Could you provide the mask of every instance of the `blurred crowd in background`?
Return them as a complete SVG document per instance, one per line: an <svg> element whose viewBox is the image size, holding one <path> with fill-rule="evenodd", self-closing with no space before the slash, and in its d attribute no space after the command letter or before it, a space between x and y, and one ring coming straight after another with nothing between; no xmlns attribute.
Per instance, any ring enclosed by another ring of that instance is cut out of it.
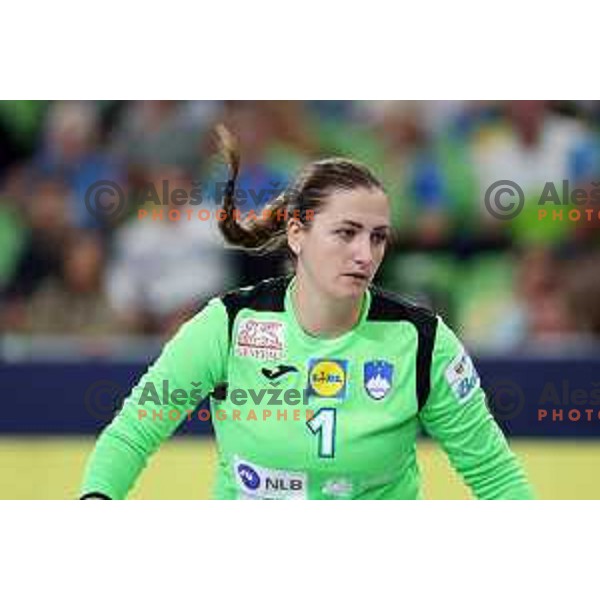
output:
<svg viewBox="0 0 600 600"><path fill-rule="evenodd" d="M225 180L225 170L217 157L212 133L216 123L225 122L240 139L242 161L239 186L253 200L242 207L260 209L310 160L335 155L354 158L367 164L382 180L392 201L397 238L378 277L379 284L438 310L469 345L483 352L502 353L533 348L555 351L592 347L600 334L600 220L590 223L557 220L538 221L536 200L548 180L590 190L600 179L600 102L488 101L333 101L295 102L257 101L129 101L73 102L1 101L0 108L0 320L4 332L24 336L79 336L91 339L117 335L153 335L165 338L216 293L286 271L285 257L251 257L224 246L215 219L168 219L168 208L176 205L167 199L163 218L140 218L141 202L129 202L117 216L96 215L85 202L86 192L98 181L116 182L130 199L148 191L150 183L159 197L166 181L170 190L202 188L206 200L201 207L214 209L216 182ZM526 193L525 208L518 218L504 221L490 216L484 205L485 190L498 179L517 182ZM149 215L158 207L155 196L142 194Z"/></svg>

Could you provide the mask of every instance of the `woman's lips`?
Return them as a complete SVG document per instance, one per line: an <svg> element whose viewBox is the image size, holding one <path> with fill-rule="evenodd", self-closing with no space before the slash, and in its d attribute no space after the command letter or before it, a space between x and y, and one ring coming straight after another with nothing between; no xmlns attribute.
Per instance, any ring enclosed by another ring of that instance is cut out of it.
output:
<svg viewBox="0 0 600 600"><path fill-rule="evenodd" d="M347 273L343 276L348 277L357 281L367 281L369 277L365 274Z"/></svg>

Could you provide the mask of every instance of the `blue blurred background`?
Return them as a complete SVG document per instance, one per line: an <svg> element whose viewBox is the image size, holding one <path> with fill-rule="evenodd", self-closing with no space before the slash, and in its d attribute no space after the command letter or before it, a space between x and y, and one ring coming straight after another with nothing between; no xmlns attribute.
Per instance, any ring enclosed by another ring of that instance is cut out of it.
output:
<svg viewBox="0 0 600 600"><path fill-rule="evenodd" d="M135 101L69 102L1 101L0 106L0 318L3 333L0 348L0 498L59 498L76 496L83 463L99 430L109 421L129 388L170 335L213 294L286 271L284 257L254 258L223 246L214 220L139 218L139 208L154 209L167 181L170 190L202 187L202 208L215 209L216 185L226 177L211 135L215 123L225 122L240 138L242 163L239 187L252 199L240 207L259 209L309 160L339 154L366 162L383 181L392 200L398 238L379 275L379 284L435 308L456 330L475 357L493 411L526 466L542 498L600 497L594 473L600 466L600 343L600 221L538 220L536 201L548 181L590 191L600 184L600 102L580 101L289 101ZM136 489L134 497L207 497L210 489L214 451L209 426L193 422L163 448ZM424 442L421 451L428 498L464 497L466 493L435 446ZM525 191L525 207L517 219L495 220L483 205L486 189L497 180L513 180ZM119 213L94 215L86 204L86 192L99 180L114 182L128 199Z"/></svg>

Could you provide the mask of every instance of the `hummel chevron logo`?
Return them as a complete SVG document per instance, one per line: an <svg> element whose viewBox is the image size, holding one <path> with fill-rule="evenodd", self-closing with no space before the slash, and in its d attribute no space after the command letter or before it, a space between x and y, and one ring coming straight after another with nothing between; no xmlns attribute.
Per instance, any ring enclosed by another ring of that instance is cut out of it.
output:
<svg viewBox="0 0 600 600"><path fill-rule="evenodd" d="M262 374L270 380L270 384L274 386L278 386L280 382L273 381L290 372L298 372L298 369L296 367L288 365L279 365L273 370L265 368L261 369Z"/></svg>

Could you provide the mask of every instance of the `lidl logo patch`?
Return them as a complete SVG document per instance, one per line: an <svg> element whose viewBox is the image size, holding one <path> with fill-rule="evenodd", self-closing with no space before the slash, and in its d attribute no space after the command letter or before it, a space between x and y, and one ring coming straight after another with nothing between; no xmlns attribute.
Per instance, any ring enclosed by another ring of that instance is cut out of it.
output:
<svg viewBox="0 0 600 600"><path fill-rule="evenodd" d="M309 395L318 397L342 399L346 398L347 384L347 377L348 361L335 359L310 359L308 367L308 381Z"/></svg>

